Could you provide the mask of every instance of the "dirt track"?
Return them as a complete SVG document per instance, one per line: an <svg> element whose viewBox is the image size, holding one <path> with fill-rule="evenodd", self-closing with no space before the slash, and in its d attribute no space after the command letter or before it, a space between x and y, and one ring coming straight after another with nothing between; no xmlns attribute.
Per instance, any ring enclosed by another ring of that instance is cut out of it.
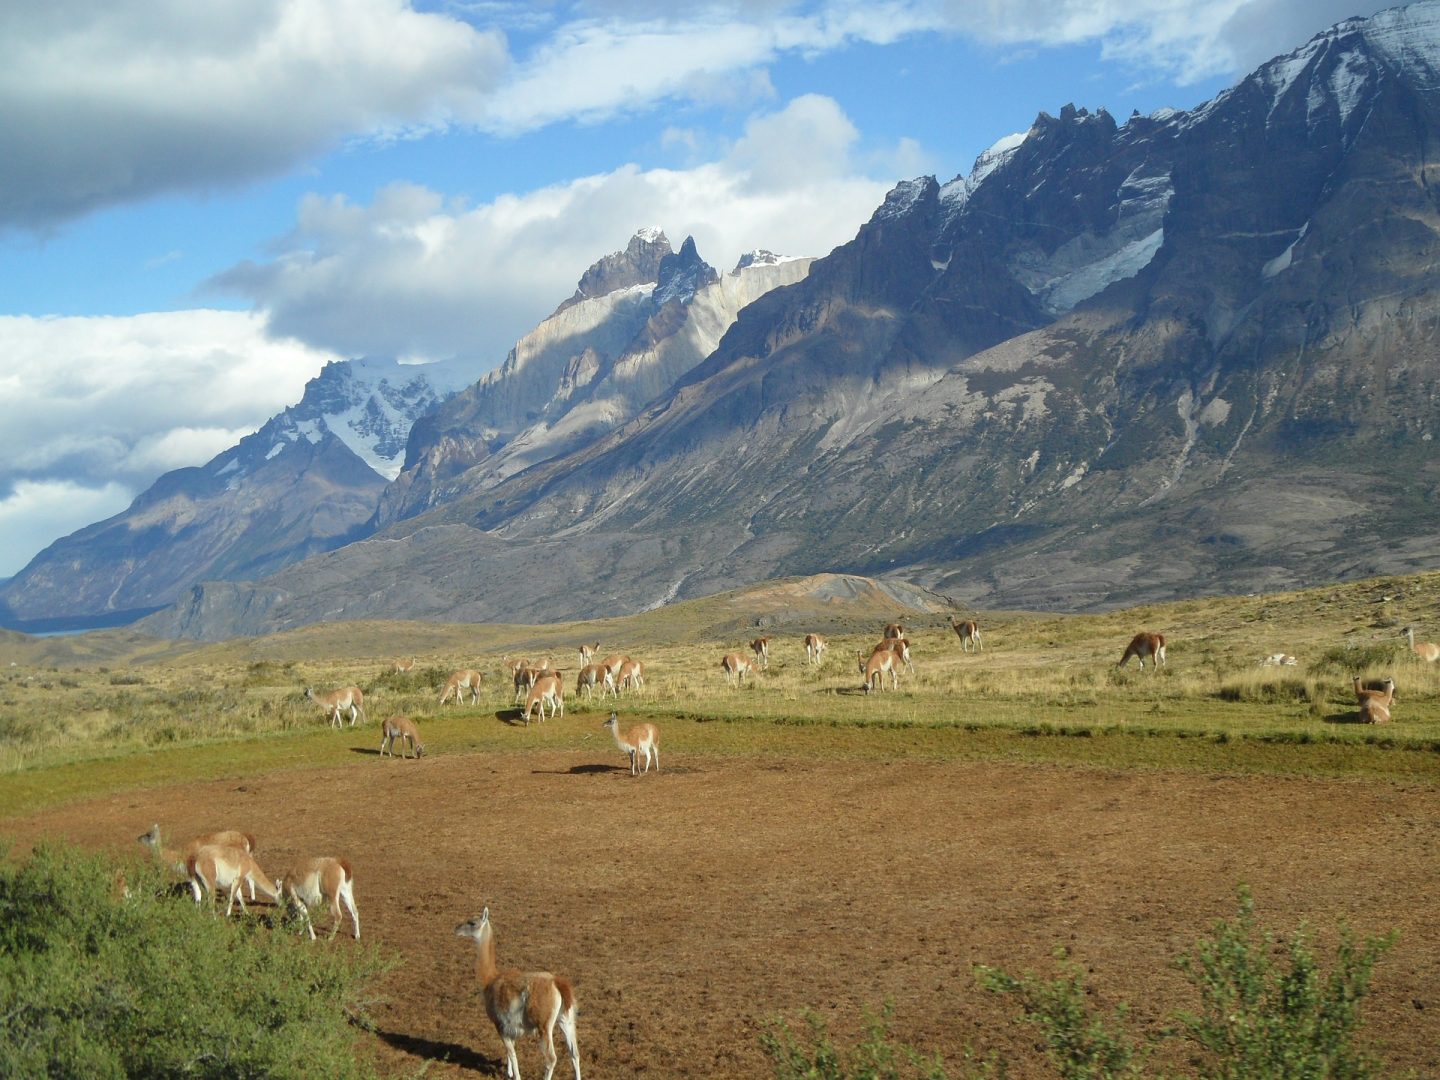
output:
<svg viewBox="0 0 1440 1080"><path fill-rule="evenodd" d="M351 767L133 793L0 824L0 831L25 842L47 835L124 852L153 820L175 836L230 824L257 833L266 869L299 854L343 853L353 860L364 936L405 958L383 987L389 1001L376 1009L382 1060L409 1067L432 1060L430 1076L499 1075L501 1046L479 1007L469 943L451 936L454 925L490 906L501 964L565 971L579 992L582 1062L588 1077L755 1077L768 1075L757 1037L773 1017L813 1008L844 1038L857 1030L860 1010L894 1000L896 1036L957 1061L966 1044L1011 1058L1013 1076L1040 1076L1033 1030L1015 1023L1013 1003L976 990L972 963L1051 972L1051 950L1066 945L1090 970L1102 1006L1128 999L1139 1023L1154 1031L1173 1010L1195 1003L1171 961L1235 907L1236 883L1251 884L1263 923L1287 931L1303 918L1326 930L1343 917L1361 934L1401 928L1401 942L1380 964L1366 1015L1371 1044L1392 1065L1440 1076L1440 920L1436 916L1438 802L1434 790L1369 784L1003 766L746 760L666 752L664 773L633 780L610 750L434 757L417 762L378 760L367 745ZM521 1047L522 1074L540 1076L534 1040Z"/></svg>

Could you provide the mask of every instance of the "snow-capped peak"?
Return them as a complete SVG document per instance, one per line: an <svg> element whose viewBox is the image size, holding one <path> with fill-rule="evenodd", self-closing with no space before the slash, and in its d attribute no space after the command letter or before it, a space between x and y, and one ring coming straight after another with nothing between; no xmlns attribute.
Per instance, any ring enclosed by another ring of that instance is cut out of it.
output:
<svg viewBox="0 0 1440 1080"><path fill-rule="evenodd" d="M800 257L777 254L765 249L755 249L741 255L731 273L738 273L745 269L756 266L773 266L792 261Z"/></svg>
<svg viewBox="0 0 1440 1080"><path fill-rule="evenodd" d="M958 177L943 186L940 192L940 199L948 214L952 215L960 210L984 180L1011 159L1030 134L1026 131L1004 136L978 155L968 176Z"/></svg>

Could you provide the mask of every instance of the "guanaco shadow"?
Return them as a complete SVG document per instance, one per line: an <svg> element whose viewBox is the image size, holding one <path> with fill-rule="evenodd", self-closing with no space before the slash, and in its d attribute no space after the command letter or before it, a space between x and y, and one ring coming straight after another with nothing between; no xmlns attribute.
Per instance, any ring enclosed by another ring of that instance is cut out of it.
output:
<svg viewBox="0 0 1440 1080"><path fill-rule="evenodd" d="M430 1061L454 1064L466 1069L486 1075L499 1076L504 1074L504 1061L497 1058L493 1059L477 1052L471 1048L457 1043L434 1040L398 1032L389 1032L376 1029L375 1034L386 1043L399 1050Z"/></svg>
<svg viewBox="0 0 1440 1080"><path fill-rule="evenodd" d="M495 718L509 726L526 726L525 712L522 708L516 707L499 710L495 712Z"/></svg>
<svg viewBox="0 0 1440 1080"><path fill-rule="evenodd" d="M363 747L350 747L352 753L371 756L380 756L380 752L379 748Z"/></svg>
<svg viewBox="0 0 1440 1080"><path fill-rule="evenodd" d="M1343 724L1358 725L1362 724L1358 710L1353 708L1347 711L1327 714L1322 718L1323 722L1331 724Z"/></svg>

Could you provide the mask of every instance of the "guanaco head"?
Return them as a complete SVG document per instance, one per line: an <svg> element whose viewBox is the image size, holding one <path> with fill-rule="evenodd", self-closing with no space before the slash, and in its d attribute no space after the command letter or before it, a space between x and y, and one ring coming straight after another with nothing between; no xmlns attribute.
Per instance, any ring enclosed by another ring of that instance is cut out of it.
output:
<svg viewBox="0 0 1440 1080"><path fill-rule="evenodd" d="M148 831L137 838L137 842L142 844L154 851L159 849L161 841L159 824L155 822Z"/></svg>
<svg viewBox="0 0 1440 1080"><path fill-rule="evenodd" d="M468 937L480 942L490 929L488 906L479 915L457 926L454 932L456 936Z"/></svg>
<svg viewBox="0 0 1440 1080"><path fill-rule="evenodd" d="M618 720L618 716L613 710L612 712L607 720L603 722L602 727L613 730L617 729Z"/></svg>

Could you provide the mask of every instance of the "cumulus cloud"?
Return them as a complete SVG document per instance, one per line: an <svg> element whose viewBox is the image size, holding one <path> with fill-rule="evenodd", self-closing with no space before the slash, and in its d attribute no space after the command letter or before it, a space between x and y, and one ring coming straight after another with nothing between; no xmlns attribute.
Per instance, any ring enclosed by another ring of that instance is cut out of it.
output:
<svg viewBox="0 0 1440 1080"><path fill-rule="evenodd" d="M215 0L202 4L145 0L51 0L0 5L0 209L0 227L43 228L104 206L170 192L220 190L291 168L352 135L421 128L474 119L508 63L503 34L482 31L447 16L417 12L402 0Z"/></svg>
<svg viewBox="0 0 1440 1080"><path fill-rule="evenodd" d="M1189 81L1243 71L1351 12L1335 0L906 0L860 5L848 0L742 0L690 8L648 3L466 4L419 12L406 0L217 0L202 5L148 0L53 0L0 6L0 226L42 230L101 207L171 193L220 191L301 166L346 140L463 127L514 135L564 121L593 121L684 103L747 109L773 92L767 68L783 58L816 56L860 43L884 45L918 33L952 33L1013 49L1097 42L1106 56ZM507 29L524 45L513 58Z"/></svg>
<svg viewBox="0 0 1440 1080"><path fill-rule="evenodd" d="M811 95L752 119L742 136L717 159L684 170L625 167L472 207L453 205L434 192L411 184L391 185L367 207L339 197L307 197L284 250L269 262L246 262L214 278L211 288L248 297L269 314L273 330L340 353L436 359L462 355L496 367L512 344L572 292L582 271L601 254L623 247L635 228L659 223L677 248L685 235L694 235L702 256L723 271L731 268L742 252L760 247L796 255L822 255L849 239L880 203L895 174L887 166L919 164L914 143L897 142L892 160L862 163L885 180L873 180L855 159L858 132L832 99Z"/></svg>
<svg viewBox="0 0 1440 1080"><path fill-rule="evenodd" d="M335 356L271 336L263 318L249 313L200 310L124 317L90 318L0 317L0 397L6 404L0 433L0 562L22 564L49 540L118 511L164 472L210 459L301 396L304 384Z"/></svg>

